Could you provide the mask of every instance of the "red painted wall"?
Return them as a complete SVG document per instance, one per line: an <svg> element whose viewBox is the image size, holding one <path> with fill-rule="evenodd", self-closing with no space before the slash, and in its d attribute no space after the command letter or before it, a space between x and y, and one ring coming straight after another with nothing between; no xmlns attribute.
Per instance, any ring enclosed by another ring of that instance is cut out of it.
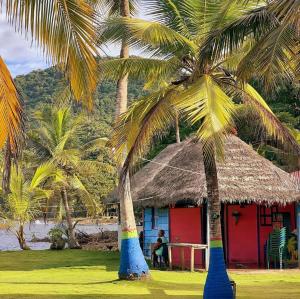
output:
<svg viewBox="0 0 300 299"><path fill-rule="evenodd" d="M201 244L202 242L201 207L195 208L171 208L170 211L169 222L170 220L170 242L175 243L192 243ZM180 248L172 248L172 259L174 265L180 265ZM202 252L198 250L195 250L195 263L196 267L203 267ZM190 268L190 249L185 248L185 266Z"/></svg>
<svg viewBox="0 0 300 299"><path fill-rule="evenodd" d="M257 222L257 209L256 205L247 205L243 207L239 205L227 205L225 214L227 214L225 219L227 228L227 232L226 236L227 240L227 261L230 267L237 268L235 267L241 268L245 267L248 268L253 268L258 267L258 245ZM239 212L240 216L238 221L236 224L236 219L231 215L235 212Z"/></svg>

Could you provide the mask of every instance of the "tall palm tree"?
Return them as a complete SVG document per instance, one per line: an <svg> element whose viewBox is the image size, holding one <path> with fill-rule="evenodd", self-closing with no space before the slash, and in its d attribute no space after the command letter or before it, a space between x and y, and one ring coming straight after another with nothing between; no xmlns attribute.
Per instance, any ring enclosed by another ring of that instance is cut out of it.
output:
<svg viewBox="0 0 300 299"><path fill-rule="evenodd" d="M68 195L70 191L77 190L80 194L80 199L87 208L90 213L95 213L97 208L97 203L89 193L80 179L78 175L92 175L93 170L95 170L97 162L84 159L85 150L78 145L78 138L83 121L81 116L75 117L71 112L70 107L57 107L45 106L42 110L35 113L35 118L38 123L38 127L30 132L29 136L37 156L38 163L48 161L54 164L60 171L60 176L53 184L55 188L59 190L61 202L65 211L68 229L69 243L69 248L78 248L80 247L76 239L71 214L70 199Z"/></svg>
<svg viewBox="0 0 300 299"><path fill-rule="evenodd" d="M58 174L56 169L52 163L45 163L37 168L30 180L26 179L21 168L14 165L12 168L12 177L10 183L10 194L4 194L5 201L2 207L1 216L10 223L9 229L13 231L17 238L21 249L25 250L29 248L26 243L24 232L24 228L25 224L35 219L40 213L40 207L43 201L51 196L53 190L45 189L41 187L46 180L57 175ZM19 223L16 229L15 227L15 222Z"/></svg>
<svg viewBox="0 0 300 299"><path fill-rule="evenodd" d="M206 40L207 33L223 26L243 15L244 11L257 4L257 0L251 1L245 6L239 1L209 1L187 0L180 1L150 0L147 4L147 10L156 21L128 18L111 18L105 23L106 27L103 31L103 36L110 42L119 41L126 37L130 45L139 46L155 56L150 58L133 58L104 61L101 65L104 77L117 80L121 74L128 74L129 78L141 78L146 80L147 87L152 86L153 92L133 104L122 116L114 130L111 140L117 158L121 161L126 150L127 154L121 175L121 184L125 185L130 167L147 151L155 136L161 136L173 122L178 109L186 120L198 127L196 135L203 145L204 166L206 175L208 211L210 232L210 265L204 292L204 299L218 298L231 299L233 295L224 260L222 237L220 203L218 188L218 176L216 166L216 159L222 159L224 139L234 128L233 117L235 113L237 101L244 102L257 112L270 135L288 142L299 154L299 148L288 130L282 125L256 90L248 84L240 84L236 79L236 64L249 49L248 44L224 59L207 60L203 65L203 57L199 54Z"/></svg>
<svg viewBox="0 0 300 299"><path fill-rule="evenodd" d="M138 279L149 275L149 269L140 246L137 232L135 219L132 200L130 190L130 185L129 174L126 174L125 184L119 184L120 211L121 229L122 235L120 265L118 274L120 279ZM104 0L108 9L108 16L120 16L125 18L129 18L137 11L137 0ZM117 89L115 118L115 122L117 123L122 113L126 112L128 104L128 73L119 74L117 81ZM121 44L120 59L129 59L129 45L126 37L124 36L121 40ZM126 154L126 147L124 150L124 157ZM124 160L120 161L121 166Z"/></svg>
<svg viewBox="0 0 300 299"><path fill-rule="evenodd" d="M68 0L46 0L42 1L30 0L0 0L1 9L5 10L6 17L10 25L18 32L27 38L31 38L35 45L41 48L44 55L48 62L56 66L65 73L67 79L71 90L77 100L83 100L89 106L91 106L93 92L96 88L97 68L96 56L97 50L95 43L96 38L96 26L97 16L93 7L88 1ZM14 83L9 71L2 58L0 52L0 126L1 130L0 137L0 149L7 142L7 153L11 152L10 156L17 155L22 141L22 130L23 110L20 95ZM10 173L9 169L11 157L4 169L6 180L3 181L4 187L7 189Z"/></svg>

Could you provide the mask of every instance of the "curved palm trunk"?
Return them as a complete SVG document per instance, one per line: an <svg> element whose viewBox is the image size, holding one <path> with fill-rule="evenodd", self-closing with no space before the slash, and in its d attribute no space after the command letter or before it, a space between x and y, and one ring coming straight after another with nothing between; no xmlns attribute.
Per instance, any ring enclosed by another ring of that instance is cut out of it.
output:
<svg viewBox="0 0 300 299"><path fill-rule="evenodd" d="M72 221L71 212L69 206L67 192L65 188L63 188L61 192L62 197L65 210L66 214L67 225L68 229L68 244L70 249L80 249L81 247L78 242L76 238Z"/></svg>
<svg viewBox="0 0 300 299"><path fill-rule="evenodd" d="M140 247L133 208L133 205L130 190L130 182L129 175L127 173L124 186L120 183L119 191L120 205L121 229L122 234L121 249L121 254L119 272L119 279L139 279L143 277L148 276L149 272L148 266L144 258L143 253ZM115 119L117 120L119 116L127 110L127 105L128 79L128 75L126 75L122 78L120 78L117 84L117 98ZM121 6L121 16L126 17L130 17L129 0L122 0L120 4ZM120 54L120 58L129 58L129 47L125 40L123 40Z"/></svg>
<svg viewBox="0 0 300 299"><path fill-rule="evenodd" d="M27 250L31 249L27 246L24 233L24 226L21 224L20 223L18 231L16 231L16 235L21 249L23 250Z"/></svg>
<svg viewBox="0 0 300 299"><path fill-rule="evenodd" d="M221 218L221 206L218 187L218 180L215 155L209 151L210 159L206 159L207 156L204 151L209 149L204 147L203 151L204 155L204 165L207 184L208 206L208 210L210 233L209 239L210 241L210 254L209 269L204 290L204 299L215 299L219 298L226 299L233 299L233 292L227 272L224 257L222 239Z"/></svg>

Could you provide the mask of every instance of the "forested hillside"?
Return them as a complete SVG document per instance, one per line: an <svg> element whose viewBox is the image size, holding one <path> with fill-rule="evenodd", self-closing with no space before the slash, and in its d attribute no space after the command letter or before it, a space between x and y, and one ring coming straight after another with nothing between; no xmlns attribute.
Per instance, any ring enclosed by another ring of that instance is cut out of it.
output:
<svg viewBox="0 0 300 299"><path fill-rule="evenodd" d="M39 105L54 102L60 96L66 85L64 78L55 68L49 68L47 69L34 71L26 75L16 77L15 82L24 95L27 116L30 124L31 118L31 114ZM111 129L114 112L116 89L116 84L113 82L103 82L99 86L95 95L95 103L93 111L88 114L85 132L83 138L87 140L94 137L107 136ZM268 91L263 90L258 82L254 82L255 86L263 95L282 122L284 122L288 127L300 130L300 89L298 85L288 83L277 86L276 90ZM266 138L258 127L254 120L248 117L247 113L241 111L237 117L237 122L238 132L241 138L247 142L252 144L264 155L275 163L285 168L287 163L286 158L276 152L272 146L265 146ZM130 81L128 92L130 102L137 99L145 93L142 82L134 81ZM168 135L159 142L150 153L150 157L152 157L168 144L175 141L175 132L171 129ZM191 132L192 128L187 128L185 124L181 123L181 134L183 137Z"/></svg>

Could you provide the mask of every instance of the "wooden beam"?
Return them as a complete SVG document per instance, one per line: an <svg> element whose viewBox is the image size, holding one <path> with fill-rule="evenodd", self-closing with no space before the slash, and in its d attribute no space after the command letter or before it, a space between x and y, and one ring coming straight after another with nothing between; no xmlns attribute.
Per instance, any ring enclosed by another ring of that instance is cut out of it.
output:
<svg viewBox="0 0 300 299"><path fill-rule="evenodd" d="M193 272L194 272L194 258L195 256L194 247L191 247L191 258L190 263L191 261L190 271Z"/></svg>

